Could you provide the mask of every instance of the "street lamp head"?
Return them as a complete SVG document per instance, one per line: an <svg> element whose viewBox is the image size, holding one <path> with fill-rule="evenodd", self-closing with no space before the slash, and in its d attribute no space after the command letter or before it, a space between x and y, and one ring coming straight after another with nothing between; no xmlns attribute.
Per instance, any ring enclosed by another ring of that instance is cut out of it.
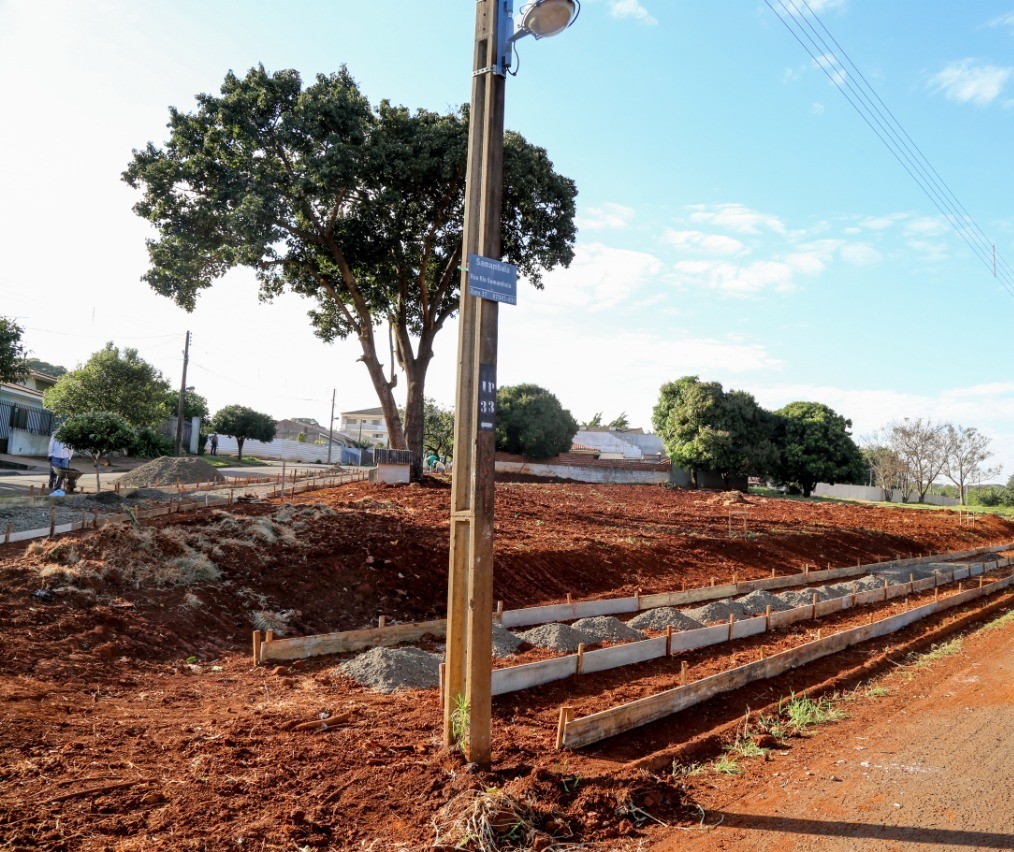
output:
<svg viewBox="0 0 1014 852"><path fill-rule="evenodd" d="M522 7L518 27L518 35L530 33L537 39L557 35L565 30L575 21L580 10L579 0L536 0Z"/></svg>

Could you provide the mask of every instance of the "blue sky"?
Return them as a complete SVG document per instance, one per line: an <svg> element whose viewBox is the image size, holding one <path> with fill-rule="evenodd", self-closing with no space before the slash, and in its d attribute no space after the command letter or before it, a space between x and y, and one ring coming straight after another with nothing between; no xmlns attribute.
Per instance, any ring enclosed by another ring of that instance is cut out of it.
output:
<svg viewBox="0 0 1014 852"><path fill-rule="evenodd" d="M548 274L544 293L522 286L518 307L501 310L500 383L536 382L552 389L579 419L622 412L646 427L661 383L691 372L751 392L767 407L816 398L853 419L858 438L898 417L928 416L979 428L991 436L1007 474L1014 472L1014 385L1007 343L1014 300L963 242L763 0L587 0L577 25L558 39L519 42L520 74L507 83L507 125L547 149L558 170L576 180L580 193L577 256L571 268ZM0 70L7 81L6 118L0 128L3 257L0 312L19 317L34 355L73 366L108 340L133 346L177 381L183 331L195 332L191 380L216 408L235 401L284 416L327 418L332 387L338 387L338 409L372 406L376 401L354 342L326 345L313 338L298 297L259 305L251 274L236 271L207 293L189 316L144 286L146 225L131 213L132 191L118 180L133 148L164 140L168 105L189 109L197 92L217 90L228 69L296 67L307 78L346 63L369 98L440 110L454 108L469 97L472 2L171 2L0 0ZM1014 107L1014 2L810 0L811 6L1004 257L1014 262L1014 174L1008 159ZM445 402L453 400L455 327L439 337L427 393Z"/></svg>

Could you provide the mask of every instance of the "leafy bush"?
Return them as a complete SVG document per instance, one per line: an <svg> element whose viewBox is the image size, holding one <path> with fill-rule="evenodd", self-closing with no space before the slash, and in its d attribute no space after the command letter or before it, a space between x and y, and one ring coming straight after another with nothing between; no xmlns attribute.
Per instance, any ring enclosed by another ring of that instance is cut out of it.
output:
<svg viewBox="0 0 1014 852"><path fill-rule="evenodd" d="M985 488L977 489L969 493L969 503L986 507L995 507L1003 505L1007 505L1006 500L1008 496L1007 489L996 486Z"/></svg>
<svg viewBox="0 0 1014 852"><path fill-rule="evenodd" d="M175 448L174 441L160 434L153 427L144 427L136 431L133 442L129 449L130 454L140 458L154 458L173 455Z"/></svg>
<svg viewBox="0 0 1014 852"><path fill-rule="evenodd" d="M544 459L570 450L578 425L571 413L562 407L558 399L550 392L532 383L500 388L497 393L496 446L498 450L522 455L527 458Z"/></svg>

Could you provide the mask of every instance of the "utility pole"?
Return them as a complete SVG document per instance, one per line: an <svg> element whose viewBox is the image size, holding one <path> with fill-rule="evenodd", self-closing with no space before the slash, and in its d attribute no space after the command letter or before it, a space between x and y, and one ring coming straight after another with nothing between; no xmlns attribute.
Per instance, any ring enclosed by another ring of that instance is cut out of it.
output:
<svg viewBox="0 0 1014 852"><path fill-rule="evenodd" d="M495 432L478 429L479 377L496 382L498 303L469 295L466 270L462 272L460 291L459 338L450 542L447 634L444 700L444 741L452 746L455 708L466 708L465 747L469 760L487 768L491 758L491 734L493 503ZM499 72L498 39L505 4L496 0L479 0L476 5L476 18L462 255L463 267L470 253L496 259L501 255L500 221L502 197L505 77Z"/></svg>
<svg viewBox="0 0 1014 852"><path fill-rule="evenodd" d="M189 329L185 337L185 344L182 377L181 381L179 402L177 416L177 421L175 445L175 456L179 457L181 453L183 422L185 407L186 381L189 356L189 347L191 336Z"/></svg>
<svg viewBox="0 0 1014 852"><path fill-rule="evenodd" d="M336 394L336 388L333 390L329 426L328 449L327 462L330 466L331 462L333 430L334 413Z"/></svg>

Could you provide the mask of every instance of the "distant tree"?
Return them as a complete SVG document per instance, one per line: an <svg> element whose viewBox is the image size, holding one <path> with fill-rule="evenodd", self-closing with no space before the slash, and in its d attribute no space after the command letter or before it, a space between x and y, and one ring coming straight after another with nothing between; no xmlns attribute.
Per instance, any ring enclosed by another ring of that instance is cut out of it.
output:
<svg viewBox="0 0 1014 852"><path fill-rule="evenodd" d="M243 459L243 444L247 438L268 443L274 439L276 432L276 422L269 414L258 412L248 407L233 404L226 406L217 412L212 421L212 428L217 432L234 438L237 442L237 459Z"/></svg>
<svg viewBox="0 0 1014 852"><path fill-rule="evenodd" d="M626 412L620 412L622 413L608 424L609 429L618 431L628 429L630 424Z"/></svg>
<svg viewBox="0 0 1014 852"><path fill-rule="evenodd" d="M602 426L603 418L603 412L597 412L588 422L583 425L589 428L596 428Z"/></svg>
<svg viewBox="0 0 1014 852"><path fill-rule="evenodd" d="M452 410L442 407L434 399L426 398L424 408L424 438L423 442L424 452L442 457L451 453L453 449L454 421L454 414Z"/></svg>
<svg viewBox="0 0 1014 852"><path fill-rule="evenodd" d="M866 439L861 449L864 461L869 472L868 480L870 484L882 490L885 501L891 501L893 490L900 490L904 496L908 490L908 478L907 467L896 451L887 446L887 438L882 435L875 435Z"/></svg>
<svg viewBox="0 0 1014 852"><path fill-rule="evenodd" d="M54 377L58 377L68 372L67 368L63 366L54 364L35 358L29 358L24 362L28 368Z"/></svg>
<svg viewBox="0 0 1014 852"><path fill-rule="evenodd" d="M687 376L661 386L659 400L653 410L653 425L673 463L690 471L696 486L700 483L699 474L703 471L713 471L721 475L728 486L733 477L767 474L775 458L775 449L772 440L773 423L770 414L760 407L749 393L733 390L726 393L719 382L701 382L697 376Z"/></svg>
<svg viewBox="0 0 1014 852"><path fill-rule="evenodd" d="M315 426L319 428L323 428L319 422L312 418L297 417L289 418L289 419L296 422L310 425Z"/></svg>
<svg viewBox="0 0 1014 852"><path fill-rule="evenodd" d="M932 484L943 471L947 461L946 428L945 424L936 423L929 419L919 418L912 419L906 418L901 421L895 421L887 426L888 445L904 463L907 476L911 486L918 493L918 502L922 503Z"/></svg>
<svg viewBox="0 0 1014 852"><path fill-rule="evenodd" d="M547 458L570 450L579 426L570 412L562 407L557 397L547 390L534 384L500 387L497 392L496 443L497 450L521 455L533 459Z"/></svg>
<svg viewBox="0 0 1014 852"><path fill-rule="evenodd" d="M26 363L27 352L22 343L23 329L12 319L0 317L0 381L13 383L24 379L28 374L29 369Z"/></svg>
<svg viewBox="0 0 1014 852"><path fill-rule="evenodd" d="M95 466L96 480L96 491L101 490L99 467L99 458L112 452L130 447L135 439L135 431L127 420L119 414L108 412L86 412L68 417L56 432L57 439L78 452L82 452L91 457Z"/></svg>
<svg viewBox="0 0 1014 852"><path fill-rule="evenodd" d="M139 357L137 350L128 348L122 351L109 342L105 348L93 354L84 365L61 376L55 385L45 392L43 401L46 408L62 417L93 412L110 412L120 415L132 425L139 427L153 425L171 414L166 401L170 394L170 384L155 367Z"/></svg>
<svg viewBox="0 0 1014 852"><path fill-rule="evenodd" d="M853 423L822 403L798 401L789 404L776 412L775 443L778 449L778 459L774 472L777 480L784 484L797 485L805 496L810 496L817 482L854 482L862 479L864 469L862 454L849 433Z"/></svg>
<svg viewBox="0 0 1014 852"><path fill-rule="evenodd" d="M345 67L306 86L295 69L268 73L261 65L241 77L229 72L218 94L198 94L196 111L170 110L168 142L162 147L151 144L135 153L123 179L144 194L134 209L158 230L149 243L150 268L144 279L157 291L190 312L199 293L236 266L254 269L264 299L292 291L316 302L310 314L315 334L327 341L355 337L384 414L392 447L413 451L416 477L421 473L425 376L433 357L435 336L458 310L468 137L468 112L414 112L383 100L373 108ZM573 256L576 186L556 172L545 151L509 130L504 139L502 212L498 236L504 259L518 266L519 274L539 288L544 270L569 264ZM374 330L385 323L393 331L394 355L408 382L404 423L394 400L395 367L385 371Z"/></svg>
<svg viewBox="0 0 1014 852"><path fill-rule="evenodd" d="M186 389L184 400L184 420L188 421L195 417L199 417L206 421L210 412L206 398L190 389ZM165 405L167 412L167 416L176 417L179 409L179 389L169 391L165 398Z"/></svg>
<svg viewBox="0 0 1014 852"><path fill-rule="evenodd" d="M965 505L967 487L983 483L998 476L1002 470L1001 466L991 467L986 466L986 461L994 455L989 449L992 440L972 427L965 427L946 424L943 435L945 455L943 473L957 486L960 505Z"/></svg>

